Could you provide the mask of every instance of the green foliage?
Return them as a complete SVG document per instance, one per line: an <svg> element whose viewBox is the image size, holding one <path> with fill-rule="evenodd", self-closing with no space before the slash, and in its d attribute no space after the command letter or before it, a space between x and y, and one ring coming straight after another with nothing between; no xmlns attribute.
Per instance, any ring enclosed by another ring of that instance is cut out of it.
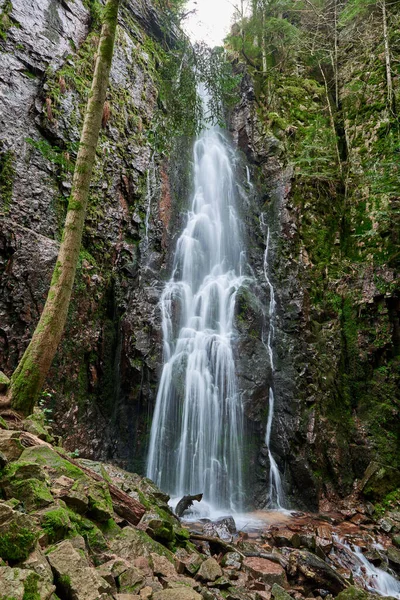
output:
<svg viewBox="0 0 400 600"><path fill-rule="evenodd" d="M53 165L57 166L57 178L59 179L66 175L64 173L73 172L73 164L70 158L70 152L77 152L78 144L70 144L68 150L63 150L55 145L51 145L46 139L34 140L30 137L25 140L33 147L40 152L41 155Z"/></svg>
<svg viewBox="0 0 400 600"><path fill-rule="evenodd" d="M12 25L12 22L9 16L13 8L11 0L6 0L2 7L2 11L0 14L0 40L6 41L7 37L7 33L9 29Z"/></svg>
<svg viewBox="0 0 400 600"><path fill-rule="evenodd" d="M14 153L10 150L2 152L0 147L0 204L4 210L8 210L12 197L13 183L15 175L14 161L15 161Z"/></svg>

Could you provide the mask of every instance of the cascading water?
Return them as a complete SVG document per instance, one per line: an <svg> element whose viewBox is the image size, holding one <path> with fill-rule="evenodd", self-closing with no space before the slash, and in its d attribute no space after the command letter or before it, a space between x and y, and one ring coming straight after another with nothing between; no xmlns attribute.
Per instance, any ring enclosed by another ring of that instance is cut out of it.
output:
<svg viewBox="0 0 400 600"><path fill-rule="evenodd" d="M351 546L345 541L335 537L335 543L336 549L335 554L339 563L346 568L351 569L357 584L365 588L369 591L374 592L382 596L388 596L400 599L400 582L389 573L373 565L363 554L361 549L357 546Z"/></svg>
<svg viewBox="0 0 400 600"><path fill-rule="evenodd" d="M284 508L285 500L281 477L278 466L272 454L270 447L271 436L274 413L274 406L275 400L272 384L269 390L269 408L265 439L265 444L267 448L270 466L269 477L269 507L281 509ZM275 331L275 326L276 306L274 289L269 276L269 261L270 239L270 228L266 226L264 219L264 213L261 216L261 225L267 232L263 264L265 279L269 288L270 295L269 314L269 324L268 337L266 346L269 355L272 374L272 378L274 374L274 361L272 345Z"/></svg>
<svg viewBox="0 0 400 600"><path fill-rule="evenodd" d="M243 247L235 205L236 187L233 169L234 152L217 127L204 131L194 146L194 195L186 226L177 243L172 277L165 287L161 300L164 347L164 364L152 424L147 473L161 488L176 497L203 492L205 501L215 509L240 510L243 496L242 453L243 411L236 384L232 342L236 293L247 277L243 274Z"/></svg>

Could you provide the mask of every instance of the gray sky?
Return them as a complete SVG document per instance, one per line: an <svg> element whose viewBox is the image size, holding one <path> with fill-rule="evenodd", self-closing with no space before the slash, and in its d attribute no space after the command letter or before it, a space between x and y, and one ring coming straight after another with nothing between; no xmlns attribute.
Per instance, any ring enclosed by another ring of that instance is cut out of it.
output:
<svg viewBox="0 0 400 600"><path fill-rule="evenodd" d="M234 6L239 0L188 0L186 9L190 10L197 7L197 13L187 18L184 22L184 27L192 41L205 41L209 46L221 45L223 39L229 31L234 11Z"/></svg>

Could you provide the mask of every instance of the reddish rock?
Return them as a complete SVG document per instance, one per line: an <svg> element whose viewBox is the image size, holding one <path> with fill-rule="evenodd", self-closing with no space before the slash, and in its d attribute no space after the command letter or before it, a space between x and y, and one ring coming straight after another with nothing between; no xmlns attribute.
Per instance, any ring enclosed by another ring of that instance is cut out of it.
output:
<svg viewBox="0 0 400 600"><path fill-rule="evenodd" d="M254 557L249 557L244 560L243 566L247 570L256 578L261 578L266 583L270 585L276 583L282 586L287 586L286 574L282 566L267 559Z"/></svg>

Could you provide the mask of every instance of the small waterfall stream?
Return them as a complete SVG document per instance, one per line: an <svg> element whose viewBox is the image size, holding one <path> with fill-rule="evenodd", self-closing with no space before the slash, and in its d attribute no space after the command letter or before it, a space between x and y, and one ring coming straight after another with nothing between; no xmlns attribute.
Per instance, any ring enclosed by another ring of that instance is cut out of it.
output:
<svg viewBox="0 0 400 600"><path fill-rule="evenodd" d="M276 508L280 509L284 508L285 500L281 477L278 466L275 459L272 454L270 446L273 421L275 400L274 396L273 385L271 385L269 391L269 407L268 416L265 439L265 444L267 448L270 466L269 475L269 508ZM261 224L262 228L267 230L263 264L264 272L264 276L270 291L269 320L268 336L266 346L268 351L273 378L275 368L274 363L273 349L272 347L275 331L276 306L274 289L269 274L270 229L265 223L264 213L261 214Z"/></svg>
<svg viewBox="0 0 400 600"><path fill-rule="evenodd" d="M235 302L236 293L246 280L243 267L244 249L240 234L240 225L235 205L237 188L233 168L234 152L217 127L204 131L194 145L194 194L186 225L177 242L172 277L166 285L161 300L164 347L164 364L153 418L147 468L147 475L172 496L203 493L205 501L215 509L240 510L244 495L242 465L243 409L236 385L235 368L232 345Z"/></svg>

